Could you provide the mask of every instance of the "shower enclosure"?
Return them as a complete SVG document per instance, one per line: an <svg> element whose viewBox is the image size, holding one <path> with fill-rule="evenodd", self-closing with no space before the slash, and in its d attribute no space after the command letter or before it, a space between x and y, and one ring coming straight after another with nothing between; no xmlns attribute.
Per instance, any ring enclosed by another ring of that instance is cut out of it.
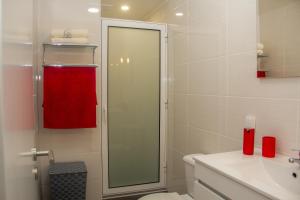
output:
<svg viewBox="0 0 300 200"><path fill-rule="evenodd" d="M103 175L103 191L104 195L110 195L143 192L150 190L158 190L165 187L165 173L166 169L165 152L166 144L165 140L166 126L166 119L167 93L166 82L167 78L166 59L166 26L157 24L141 22L120 20L106 19L102 21L102 137Z"/></svg>

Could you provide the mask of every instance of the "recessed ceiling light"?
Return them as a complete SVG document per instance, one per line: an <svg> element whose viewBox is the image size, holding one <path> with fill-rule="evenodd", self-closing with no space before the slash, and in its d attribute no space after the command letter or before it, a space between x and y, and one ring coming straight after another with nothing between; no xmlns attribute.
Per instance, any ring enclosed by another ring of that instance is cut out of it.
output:
<svg viewBox="0 0 300 200"><path fill-rule="evenodd" d="M181 12L177 12L175 15L179 17L183 16L184 14Z"/></svg>
<svg viewBox="0 0 300 200"><path fill-rule="evenodd" d="M88 12L93 13L99 13L99 8L93 7L92 7L88 9Z"/></svg>
<svg viewBox="0 0 300 200"><path fill-rule="evenodd" d="M127 11L131 8L127 5L122 5L121 8L122 11Z"/></svg>

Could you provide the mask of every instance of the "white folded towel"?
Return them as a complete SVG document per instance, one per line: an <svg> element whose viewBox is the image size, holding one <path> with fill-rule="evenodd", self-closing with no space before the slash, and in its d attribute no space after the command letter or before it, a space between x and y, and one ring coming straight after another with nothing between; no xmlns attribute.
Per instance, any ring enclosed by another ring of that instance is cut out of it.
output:
<svg viewBox="0 0 300 200"><path fill-rule="evenodd" d="M263 50L264 49L264 45L261 43L257 43L257 50Z"/></svg>
<svg viewBox="0 0 300 200"><path fill-rule="evenodd" d="M263 55L264 53L264 51L262 50L257 50L257 55Z"/></svg>
<svg viewBox="0 0 300 200"><path fill-rule="evenodd" d="M88 37L89 32L88 31L87 29L65 29L67 30L61 29L55 29L51 31L51 37L54 38L62 38L66 37L70 38L73 37L75 38Z"/></svg>
<svg viewBox="0 0 300 200"><path fill-rule="evenodd" d="M84 44L88 43L88 39L83 37L79 38L51 38L51 42L54 43L69 43L80 44Z"/></svg>

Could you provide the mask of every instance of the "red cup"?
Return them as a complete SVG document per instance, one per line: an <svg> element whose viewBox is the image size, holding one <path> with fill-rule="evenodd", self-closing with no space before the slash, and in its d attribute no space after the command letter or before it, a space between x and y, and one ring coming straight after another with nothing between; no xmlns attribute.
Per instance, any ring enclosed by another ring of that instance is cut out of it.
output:
<svg viewBox="0 0 300 200"><path fill-rule="evenodd" d="M264 71L257 71L257 78L265 78L266 76L266 72Z"/></svg>
<svg viewBox="0 0 300 200"><path fill-rule="evenodd" d="M264 136L262 140L262 156L265 157L270 158L274 158L276 153L276 138L271 136Z"/></svg>

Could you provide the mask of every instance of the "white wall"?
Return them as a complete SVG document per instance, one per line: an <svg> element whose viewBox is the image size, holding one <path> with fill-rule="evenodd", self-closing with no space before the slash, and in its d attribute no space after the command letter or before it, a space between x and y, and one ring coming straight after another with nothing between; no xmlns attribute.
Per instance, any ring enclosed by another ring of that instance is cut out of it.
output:
<svg viewBox="0 0 300 200"><path fill-rule="evenodd" d="M183 155L193 153L213 153L241 149L242 145L242 132L244 124L244 119L247 114L253 114L257 117L256 145L260 147L262 135L273 135L277 137L278 141L277 149L279 153L290 154L290 148L300 147L299 123L300 105L300 83L298 78L274 79L261 80L256 78L256 0L170 0L153 15L151 21L170 23L169 34L170 91L170 101L174 106L174 110L170 111L174 118L174 123L170 122L169 133L168 156L168 188L172 190L184 192L184 168L182 160ZM184 12L184 17L176 17L174 12Z"/></svg>
<svg viewBox="0 0 300 200"><path fill-rule="evenodd" d="M42 88L43 84L41 80L39 84L39 136L38 141L40 149L45 150L50 149L54 150L55 157L57 162L78 161L83 161L87 164L88 172L87 195L87 200L99 200L101 197L101 147L100 108L98 105L98 128L92 129L74 129L66 130L44 129L42 123L43 123L42 102ZM41 63L42 48L42 43L48 41L51 30L54 29L76 28L89 30L89 42L98 44L100 49L100 26L100 14L92 14L87 11L90 5L99 6L100 1L96 0L86 1L88 0L44 0L39 2L39 24L39 58ZM91 58L87 51L79 53L81 52L75 51L76 55L83 55L66 59L67 55L65 48L63 52L59 51L59 58L61 62L84 63L91 62ZM42 159L42 175L43 195L46 200L48 197L48 178L47 173L48 163L47 159ZM98 79L100 76L100 68L97 69L98 104L100 105L100 80ZM99 51L97 51L96 58L96 63L99 63L100 57ZM43 69L41 67L38 71L42 74ZM51 55L56 52L51 51ZM49 56L53 59L55 56Z"/></svg>

